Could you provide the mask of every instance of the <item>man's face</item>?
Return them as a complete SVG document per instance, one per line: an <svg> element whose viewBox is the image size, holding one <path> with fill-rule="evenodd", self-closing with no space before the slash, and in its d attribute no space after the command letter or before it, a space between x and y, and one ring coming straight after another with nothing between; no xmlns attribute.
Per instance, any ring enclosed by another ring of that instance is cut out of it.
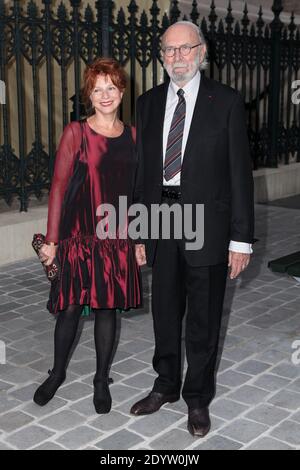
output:
<svg viewBox="0 0 300 470"><path fill-rule="evenodd" d="M194 77L200 65L204 58L205 52L205 46L202 45L192 48L188 54L184 55L178 48L182 46L194 46L200 43L199 38L195 31L193 31L191 27L183 25L174 25L167 30L164 36L162 47L163 51L162 53L163 63L166 70L171 79L178 85L182 87ZM173 56L169 56L167 52L172 50L168 48L176 48Z"/></svg>

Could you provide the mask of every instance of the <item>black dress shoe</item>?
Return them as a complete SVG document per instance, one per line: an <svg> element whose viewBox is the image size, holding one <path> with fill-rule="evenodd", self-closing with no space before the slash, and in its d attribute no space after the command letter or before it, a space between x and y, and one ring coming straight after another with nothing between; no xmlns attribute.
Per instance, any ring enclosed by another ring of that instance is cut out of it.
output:
<svg viewBox="0 0 300 470"><path fill-rule="evenodd" d="M112 404L112 400L111 395L109 389L109 383L112 383L110 379L106 378L102 378L98 379L95 377L93 382L94 384L94 394L93 401L96 413L101 414L106 414L110 412Z"/></svg>
<svg viewBox="0 0 300 470"><path fill-rule="evenodd" d="M203 437L209 432L211 425L210 417L209 415L209 411L207 407L203 408L199 408L188 410L188 423L187 427L190 434L194 436Z"/></svg>
<svg viewBox="0 0 300 470"><path fill-rule="evenodd" d="M36 391L33 398L33 401L40 406L45 406L54 396L57 390L60 386L65 380L67 374L61 375L57 375L51 370L48 371L49 376L43 383Z"/></svg>
<svg viewBox="0 0 300 470"><path fill-rule="evenodd" d="M156 392L151 392L148 396L134 404L131 409L129 413L136 415L144 415L151 414L159 410L163 404L167 403L171 403L175 402L179 400L179 395L169 395Z"/></svg>

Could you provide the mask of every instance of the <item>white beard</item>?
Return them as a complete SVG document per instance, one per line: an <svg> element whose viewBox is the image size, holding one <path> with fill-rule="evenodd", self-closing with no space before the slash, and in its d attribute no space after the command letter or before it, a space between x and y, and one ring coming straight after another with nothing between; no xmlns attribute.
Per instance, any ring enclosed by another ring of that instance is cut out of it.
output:
<svg viewBox="0 0 300 470"><path fill-rule="evenodd" d="M186 83L190 81L196 74L199 69L200 63L200 62L198 55L195 59L195 62L191 65L191 69L190 70L186 72L178 73L174 72L174 68L182 66L186 66L186 64L184 63L178 62L172 65L166 65L164 62L164 67L166 70L169 76L179 87L181 83Z"/></svg>

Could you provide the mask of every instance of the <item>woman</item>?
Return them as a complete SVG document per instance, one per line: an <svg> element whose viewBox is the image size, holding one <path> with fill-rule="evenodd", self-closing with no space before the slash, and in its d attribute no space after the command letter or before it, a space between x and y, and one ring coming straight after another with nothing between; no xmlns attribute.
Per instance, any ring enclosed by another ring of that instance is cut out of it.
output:
<svg viewBox="0 0 300 470"><path fill-rule="evenodd" d="M50 312L58 315L55 330L54 364L48 378L35 392L34 401L41 406L47 404L53 397L58 388L65 381L67 361L76 333L83 306L89 304L95 313L94 335L96 352L97 368L94 380L94 405L97 413L109 413L112 401L108 386L109 366L116 333L116 309L126 309L139 306L141 302L140 283L140 274L135 255L135 244L127 237L118 237L121 227L117 227L115 238L98 238L97 225L101 219L96 213L100 205L106 203L111 204L118 214L119 196L127 196L128 207L131 202L136 161L133 134L133 130L119 119L118 111L126 85L125 73L119 64L113 59L99 58L85 70L83 92L85 103L91 110L90 117L80 122L73 122L65 127L57 152L49 202L46 242L41 249L41 260L49 266L56 256L61 268L60 279L52 283L49 301L47 306Z"/></svg>

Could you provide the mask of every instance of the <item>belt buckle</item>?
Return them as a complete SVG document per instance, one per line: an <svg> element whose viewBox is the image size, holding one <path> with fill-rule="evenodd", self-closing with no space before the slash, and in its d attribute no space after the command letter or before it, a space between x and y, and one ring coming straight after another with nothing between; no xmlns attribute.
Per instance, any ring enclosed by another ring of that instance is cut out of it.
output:
<svg viewBox="0 0 300 470"><path fill-rule="evenodd" d="M171 189L165 188L164 187L163 192L164 197L172 199L178 199L181 197L181 193L179 190L178 193L175 189Z"/></svg>

